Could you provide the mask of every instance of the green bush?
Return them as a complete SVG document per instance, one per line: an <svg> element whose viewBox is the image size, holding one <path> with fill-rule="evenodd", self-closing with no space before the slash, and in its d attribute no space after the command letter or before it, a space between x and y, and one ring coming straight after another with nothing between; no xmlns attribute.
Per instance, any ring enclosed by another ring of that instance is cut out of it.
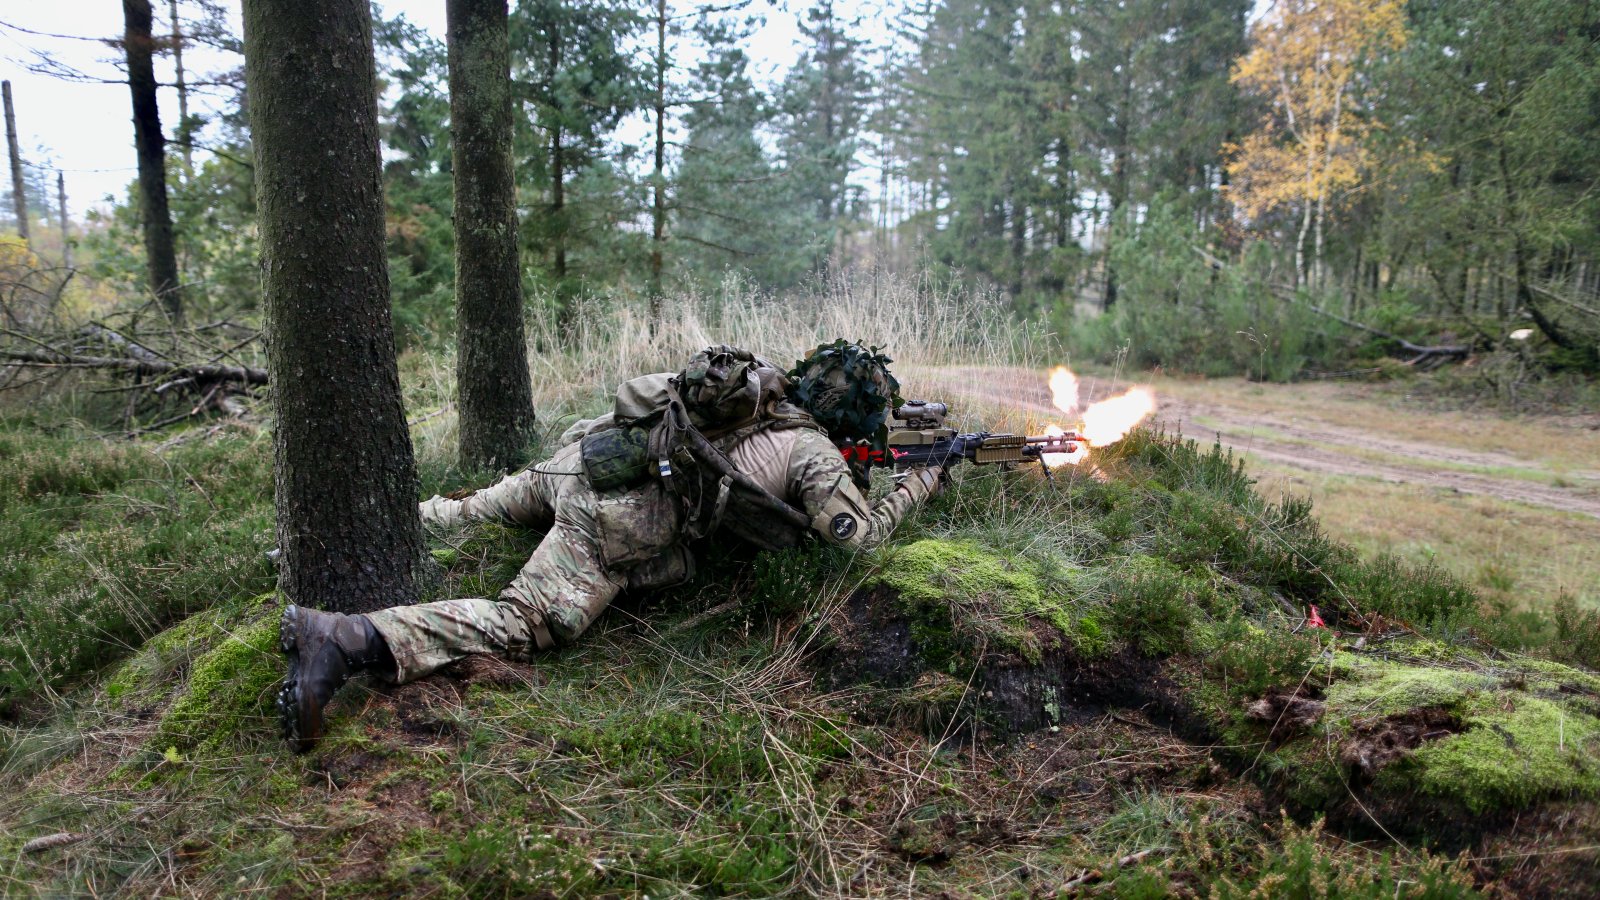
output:
<svg viewBox="0 0 1600 900"><path fill-rule="evenodd" d="M1105 359L1108 354L1126 352L1131 362L1140 367L1158 367L1210 376L1245 374L1255 380L1290 381L1310 364L1328 360L1335 348L1326 332L1326 323L1304 305L1304 296L1291 303L1276 296L1269 248L1259 243L1240 261L1214 269L1211 254L1201 252L1210 235L1196 232L1175 202L1157 200L1143 221L1125 228L1114 242L1110 260L1118 281L1117 302L1102 316L1069 331L1069 346L1083 357Z"/></svg>

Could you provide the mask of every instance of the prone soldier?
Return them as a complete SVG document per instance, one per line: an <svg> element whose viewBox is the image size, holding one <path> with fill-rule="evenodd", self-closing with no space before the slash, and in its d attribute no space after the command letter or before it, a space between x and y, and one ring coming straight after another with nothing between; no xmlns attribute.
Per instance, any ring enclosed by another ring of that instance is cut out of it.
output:
<svg viewBox="0 0 1600 900"><path fill-rule="evenodd" d="M393 683L409 682L473 653L518 658L576 640L624 588L649 589L680 583L693 573L689 542L710 535L738 538L769 550L792 546L809 537L860 549L880 543L912 508L937 491L943 470L936 465L909 469L893 490L874 502L866 499L867 465L845 460L840 447L885 449L887 413L899 402L897 382L877 350L840 340L817 347L788 372L746 351L720 344L695 355L681 373L642 376L620 385L613 412L567 429L556 454L459 501L435 496L419 505L424 523L495 522L547 530L528 562L498 597L438 601L350 616L288 606L281 617L280 642L290 665L276 700L285 737L297 751L311 750L324 732L324 707L351 676L364 670Z"/></svg>

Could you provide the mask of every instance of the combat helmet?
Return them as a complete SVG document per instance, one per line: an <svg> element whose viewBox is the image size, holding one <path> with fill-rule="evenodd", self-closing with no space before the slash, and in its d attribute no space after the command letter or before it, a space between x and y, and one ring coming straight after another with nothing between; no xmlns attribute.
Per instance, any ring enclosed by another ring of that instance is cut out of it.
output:
<svg viewBox="0 0 1600 900"><path fill-rule="evenodd" d="M873 449L883 450L887 443L887 420L891 410L903 402L898 393L899 383L889 371L890 358L880 352L880 348L840 339L831 343L821 344L801 359L789 373L789 396L792 402L808 411L836 442L867 441Z"/></svg>

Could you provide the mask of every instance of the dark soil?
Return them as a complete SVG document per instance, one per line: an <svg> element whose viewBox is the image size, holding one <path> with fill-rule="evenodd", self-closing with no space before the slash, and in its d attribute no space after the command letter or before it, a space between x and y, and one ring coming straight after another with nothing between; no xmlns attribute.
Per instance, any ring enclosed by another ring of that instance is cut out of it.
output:
<svg viewBox="0 0 1600 900"><path fill-rule="evenodd" d="M1340 748L1340 759L1356 779L1368 781L1381 769L1402 758L1426 741L1439 739L1462 731L1463 725L1456 715L1444 709L1430 707L1412 710L1371 722L1357 723L1351 736Z"/></svg>
<svg viewBox="0 0 1600 900"><path fill-rule="evenodd" d="M1320 720L1325 710L1325 704L1316 698L1304 696L1298 692L1272 690L1260 700L1245 709L1246 718L1269 725L1269 741L1276 746L1308 730Z"/></svg>
<svg viewBox="0 0 1600 900"><path fill-rule="evenodd" d="M1125 649L1104 657L1084 658L1040 624L1039 644L1044 648L1037 663L1011 651L991 650L983 653L975 672L955 672L957 679L970 682L971 723L1003 739L1049 727L1081 723L1118 709L1142 710L1152 721L1200 741L1211 738L1182 699L1163 662ZM831 625L832 645L811 660L820 682L839 687L868 684L889 689L909 688L930 668L927 655L917 641L892 589L880 586L856 591L848 600L838 620Z"/></svg>

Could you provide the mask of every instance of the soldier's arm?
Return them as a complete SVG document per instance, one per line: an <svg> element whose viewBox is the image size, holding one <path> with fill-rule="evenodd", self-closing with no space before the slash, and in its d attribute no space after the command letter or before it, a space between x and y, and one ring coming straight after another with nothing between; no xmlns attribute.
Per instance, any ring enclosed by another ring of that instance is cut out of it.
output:
<svg viewBox="0 0 1600 900"><path fill-rule="evenodd" d="M882 543L908 513L936 490L940 470L936 467L912 470L895 489L876 501L869 501L854 484L847 464L834 444L819 432L803 431L792 446L788 473L790 498L796 501L812 519L812 528L825 540L831 543L863 549Z"/></svg>
<svg viewBox="0 0 1600 900"><path fill-rule="evenodd" d="M551 525L553 511L536 483L542 472L570 476L581 464L577 457L577 444L562 449L554 458L504 477L495 485L479 490L460 500L436 496L419 504L419 512L424 526L448 527L469 522L490 522L540 528Z"/></svg>

